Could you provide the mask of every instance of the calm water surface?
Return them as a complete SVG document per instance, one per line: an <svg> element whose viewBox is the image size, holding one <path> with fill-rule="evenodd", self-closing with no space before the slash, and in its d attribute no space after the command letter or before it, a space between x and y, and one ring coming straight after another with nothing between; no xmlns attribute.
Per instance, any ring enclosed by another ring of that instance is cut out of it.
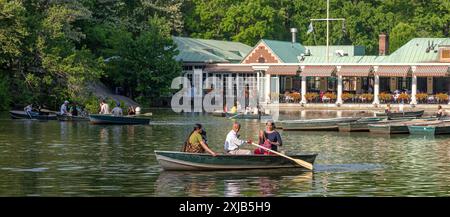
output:
<svg viewBox="0 0 450 217"><path fill-rule="evenodd" d="M53 121L44 122L27 120L10 120L6 113L0 114L0 196L450 196L450 136L418 137L408 135L382 136L365 133L313 132L280 131L285 145L283 149L287 152L318 153L314 172L301 172L293 170L263 170L239 172L164 172L155 160L154 150L178 150L195 122L203 123L207 131L210 145L217 151L222 150L223 141L231 126L232 120L204 115L179 115L166 110L152 110L154 122L148 126L100 126L87 123L73 123ZM280 118L356 116L372 116L365 112L345 112L323 111L321 112L292 112L280 114ZM264 126L255 120L242 121L242 137L256 139L256 132Z"/></svg>

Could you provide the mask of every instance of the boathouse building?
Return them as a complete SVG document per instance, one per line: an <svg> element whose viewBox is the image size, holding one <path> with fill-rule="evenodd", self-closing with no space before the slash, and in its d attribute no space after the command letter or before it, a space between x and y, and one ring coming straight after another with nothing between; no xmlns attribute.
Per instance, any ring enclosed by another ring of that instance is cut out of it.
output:
<svg viewBox="0 0 450 217"><path fill-rule="evenodd" d="M292 41L281 41L262 39L253 47L237 42L197 39L180 37L173 37L180 52L176 58L183 63L183 75L192 80L193 76L197 75L204 79L211 76L216 76L223 81L228 77L257 77L256 86L266 103L275 102L293 102L297 103L326 102L340 104L357 102L362 103L371 103L376 105L394 100L403 93L402 100L407 103L413 104L430 102L430 100L448 103L448 95L450 91L450 38L414 38L394 52L389 55L389 45L388 36L380 33L379 40L379 56L366 55L364 46L330 46L328 50L325 46L309 46L296 42L294 36Z"/></svg>

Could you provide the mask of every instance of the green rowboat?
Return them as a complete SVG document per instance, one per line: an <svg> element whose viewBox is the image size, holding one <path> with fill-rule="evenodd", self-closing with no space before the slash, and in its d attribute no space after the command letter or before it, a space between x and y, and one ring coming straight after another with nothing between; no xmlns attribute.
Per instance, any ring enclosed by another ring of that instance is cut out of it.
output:
<svg viewBox="0 0 450 217"><path fill-rule="evenodd" d="M57 114L57 120L62 121L88 121L90 120L89 117L78 116L74 116L64 115Z"/></svg>
<svg viewBox="0 0 450 217"><path fill-rule="evenodd" d="M156 159L164 170L190 171L195 170L237 170L260 169L269 169L292 168L305 169L293 161L277 155L238 155L220 154L214 157L208 154L191 153L167 151L155 151ZM314 163L317 154L307 154L301 155L295 154L297 155L289 155L290 157L303 160L312 164Z"/></svg>
<svg viewBox="0 0 450 217"><path fill-rule="evenodd" d="M409 133L413 135L433 135L450 134L450 124L448 123L443 123L439 124L423 126L408 126Z"/></svg>
<svg viewBox="0 0 450 217"><path fill-rule="evenodd" d="M360 119L359 117L346 117L342 118L337 118L321 119L317 119L295 120L288 120L282 121L281 125L283 130L338 130L338 124L343 123L347 123L354 122Z"/></svg>
<svg viewBox="0 0 450 217"><path fill-rule="evenodd" d="M137 118L133 116L121 116L105 115L101 115L97 114L99 115L90 115L89 118L91 123L94 124L109 124L130 125L147 125L150 123L150 119L146 118Z"/></svg>
<svg viewBox="0 0 450 217"><path fill-rule="evenodd" d="M372 117L370 118L362 118L354 122L344 123L339 123L338 126L340 132L356 132L369 131L369 126L367 125L376 123L385 119L386 118L376 117Z"/></svg>

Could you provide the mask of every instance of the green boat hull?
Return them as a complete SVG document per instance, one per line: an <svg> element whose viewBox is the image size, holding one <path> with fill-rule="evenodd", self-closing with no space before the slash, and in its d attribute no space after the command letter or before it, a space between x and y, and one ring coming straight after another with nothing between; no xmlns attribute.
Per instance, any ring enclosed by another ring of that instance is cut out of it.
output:
<svg viewBox="0 0 450 217"><path fill-rule="evenodd" d="M282 124L282 129L285 130L330 130L330 131L334 130L334 131L338 130L338 124L354 122L360 119L361 118L331 118L329 119L319 119L303 120L287 121L283 121Z"/></svg>
<svg viewBox="0 0 450 217"><path fill-rule="evenodd" d="M361 132L365 131L367 132L370 130L369 129L368 125L376 123L384 119L385 118L381 118L377 117L379 118L363 118L357 121L348 123L339 123L338 126L340 132Z"/></svg>
<svg viewBox="0 0 450 217"><path fill-rule="evenodd" d="M9 112L12 119L31 119L47 121L48 120L57 120L56 115L49 115L51 114L46 115L38 114L37 112L33 112L29 114L23 111L18 111L14 110Z"/></svg>
<svg viewBox="0 0 450 217"><path fill-rule="evenodd" d="M197 170L237 170L260 169L298 168L303 168L294 162L278 155L237 155L221 154L214 157L208 154L188 153L182 152L160 151L155 151L156 158L164 170L186 171ZM312 164L314 163L317 154L306 154L304 155L289 155L290 157L303 160Z"/></svg>
<svg viewBox="0 0 450 217"><path fill-rule="evenodd" d="M76 116L58 115L60 114L57 115L57 120L62 121L70 121L68 122L75 121L88 121L90 120L88 117Z"/></svg>
<svg viewBox="0 0 450 217"><path fill-rule="evenodd" d="M408 127L410 134L415 135L435 135L450 134L450 125L446 124L442 124L438 125L420 126L410 126Z"/></svg>
<svg viewBox="0 0 450 217"><path fill-rule="evenodd" d="M94 124L107 124L128 125L147 125L150 123L150 119L146 118L140 118L124 116L101 115L100 115L90 115L89 118L91 123Z"/></svg>

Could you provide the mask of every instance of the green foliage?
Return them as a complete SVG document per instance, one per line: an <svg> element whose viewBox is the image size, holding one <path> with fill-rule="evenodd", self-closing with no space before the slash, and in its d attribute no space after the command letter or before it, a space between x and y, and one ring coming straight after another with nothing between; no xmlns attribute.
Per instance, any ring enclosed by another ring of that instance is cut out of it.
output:
<svg viewBox="0 0 450 217"><path fill-rule="evenodd" d="M0 75L0 111L2 110L6 110L8 109L12 99L10 95L9 86L9 79L5 76L1 74Z"/></svg>
<svg viewBox="0 0 450 217"><path fill-rule="evenodd" d="M414 27L404 23L401 22L395 26L392 30L390 38L390 52L393 52L402 46L415 37L416 37L416 30Z"/></svg>

